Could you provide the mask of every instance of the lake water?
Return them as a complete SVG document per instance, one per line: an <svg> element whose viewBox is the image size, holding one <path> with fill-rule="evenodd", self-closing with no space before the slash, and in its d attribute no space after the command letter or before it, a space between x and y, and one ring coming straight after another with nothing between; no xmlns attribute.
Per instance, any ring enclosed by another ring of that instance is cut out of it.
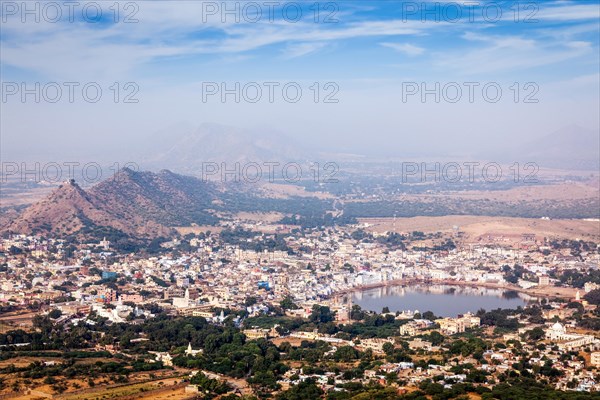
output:
<svg viewBox="0 0 600 400"><path fill-rule="evenodd" d="M436 316L453 317L470 311L474 313L482 308L488 311L493 309L502 308L507 309L525 305L530 301L535 301L535 298L518 292L487 288L447 285L435 285L418 284L407 286L392 286L370 289L352 293L353 304L357 304L366 310L381 312L383 307L389 307L391 312L409 310L413 311L417 310L422 313L426 311L432 311Z"/></svg>

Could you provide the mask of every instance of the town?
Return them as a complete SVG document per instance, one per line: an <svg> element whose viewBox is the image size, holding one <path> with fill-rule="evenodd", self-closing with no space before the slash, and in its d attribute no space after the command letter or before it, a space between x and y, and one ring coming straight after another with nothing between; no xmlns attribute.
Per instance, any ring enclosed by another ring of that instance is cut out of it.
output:
<svg viewBox="0 0 600 400"><path fill-rule="evenodd" d="M47 366L52 346L33 343L35 334L61 327L67 336L76 331L103 332L101 341L92 335L67 349L71 351L92 351L127 360L143 360L147 369L185 371L187 378L179 384L185 396L219 388L214 397L233 391L258 397L315 391L335 397L378 388L396 395L475 392L482 396L512 379L534 379L554 389L582 392L600 392L600 314L600 247L593 242L540 238L528 233L511 242L495 238L468 244L457 227L452 233L395 232L371 233L367 224L325 228L253 231L247 223L229 223L216 232L204 231L153 242L145 251L133 253L113 250L110 240L79 242L35 236L8 235L1 242L0 287L3 370L13 385L3 384L5 392L26 393L19 378L29 367L15 368L10 359L41 352ZM484 289L491 293L520 295L528 300L524 308L488 310L477 308L450 316L437 316L428 309L366 310L356 303L364 292L423 284L432 292L458 287L470 294ZM259 379L213 361L209 354L226 350L223 340L212 343L203 335L175 333L172 342L155 343L144 327L163 319L178 321L202 321L213 329L238 331L240 343L269 343L279 366ZM90 390L97 382L89 381L87 390L52 377L52 394ZM115 326L124 326L127 333L113 331Z"/></svg>
<svg viewBox="0 0 600 400"><path fill-rule="evenodd" d="M587 0L523 1L211 1L0 1L0 400L600 400L600 2Z"/></svg>

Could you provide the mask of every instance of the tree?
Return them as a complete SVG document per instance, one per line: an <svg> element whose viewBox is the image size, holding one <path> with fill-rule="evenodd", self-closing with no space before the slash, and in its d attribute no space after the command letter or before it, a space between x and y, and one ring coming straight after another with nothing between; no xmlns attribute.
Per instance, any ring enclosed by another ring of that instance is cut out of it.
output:
<svg viewBox="0 0 600 400"><path fill-rule="evenodd" d="M444 388L441 384L433 383L432 383L430 379L428 379L424 381L419 385L419 388L429 395L434 395L443 393Z"/></svg>
<svg viewBox="0 0 600 400"><path fill-rule="evenodd" d="M596 289L589 292L585 295L584 294L584 299L588 301L590 304L599 305L600 305L600 289Z"/></svg>
<svg viewBox="0 0 600 400"><path fill-rule="evenodd" d="M394 346L392 343L388 342L387 342L383 344L382 349L386 355L392 355L394 350Z"/></svg>
<svg viewBox="0 0 600 400"><path fill-rule="evenodd" d="M278 400L296 400L319 399L324 394L323 390L316 385L314 378L309 378L304 381L297 384L293 386L288 390L279 394L277 397Z"/></svg>
<svg viewBox="0 0 600 400"><path fill-rule="evenodd" d="M267 394L272 391L280 389L281 386L277 383L277 379L271 370L266 372L262 371L258 371L251 377L247 379L248 383L259 393Z"/></svg>
<svg viewBox="0 0 600 400"><path fill-rule="evenodd" d="M54 326L52 322L48 316L35 315L32 320L33 326L33 327L40 330L42 334L49 335L51 335L50 334L54 328Z"/></svg>
<svg viewBox="0 0 600 400"><path fill-rule="evenodd" d="M198 386L202 391L206 393L223 394L228 392L231 388L227 382L221 381L214 379L209 378L204 374L200 372L190 379L190 383Z"/></svg>
<svg viewBox="0 0 600 400"><path fill-rule="evenodd" d="M432 331L427 338L432 344L434 346L438 346L442 344L444 340L444 336L438 332L436 331Z"/></svg>
<svg viewBox="0 0 600 400"><path fill-rule="evenodd" d="M361 308L360 305L354 304L352 307L350 314L350 318L353 320L361 320L365 318L366 314Z"/></svg>
<svg viewBox="0 0 600 400"><path fill-rule="evenodd" d="M334 355L334 359L337 361L345 362L349 362L354 360L358 358L358 351L356 350L351 346L342 346L335 351Z"/></svg>
<svg viewBox="0 0 600 400"><path fill-rule="evenodd" d="M295 304L292 297L288 295L284 297L280 303L281 308L282 308L285 310L293 309L297 309L299 308L298 305Z"/></svg>
<svg viewBox="0 0 600 400"><path fill-rule="evenodd" d="M538 341L544 338L545 334L544 330L540 327L536 327L526 332L526 334L529 339L530 340L534 341Z"/></svg>
<svg viewBox="0 0 600 400"><path fill-rule="evenodd" d="M422 318L432 321L436 319L436 317L432 311L427 311L422 314Z"/></svg>
<svg viewBox="0 0 600 400"><path fill-rule="evenodd" d="M247 297L245 301L245 305L248 307L256 304L257 302L257 298L252 296L248 297Z"/></svg>
<svg viewBox="0 0 600 400"><path fill-rule="evenodd" d="M22 252L24 251L20 248L13 245L11 245L8 250L10 255L16 255L24 253Z"/></svg>
<svg viewBox="0 0 600 400"><path fill-rule="evenodd" d="M331 311L329 307L325 306L322 306L315 304L312 309L312 311L309 320L316 323L325 323L334 321L335 317L335 313Z"/></svg>

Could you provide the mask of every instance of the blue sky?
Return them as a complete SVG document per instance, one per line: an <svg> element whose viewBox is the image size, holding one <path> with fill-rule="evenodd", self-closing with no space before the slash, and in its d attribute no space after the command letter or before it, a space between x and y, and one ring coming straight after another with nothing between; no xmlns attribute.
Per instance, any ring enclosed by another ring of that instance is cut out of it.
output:
<svg viewBox="0 0 600 400"><path fill-rule="evenodd" d="M354 152L364 147L366 131L374 130L373 146L416 149L425 144L418 138L439 139L440 146L461 143L462 148L470 149L507 138L537 137L571 123L598 130L600 6L597 1L546 1L542 2L484 1L435 2L431 1L405 2L388 0L319 2L319 19L315 21L315 1L279 3L270 21L268 2L229 1L227 7L239 7L238 17L224 14L225 2L177 1L149 1L119 2L120 12L116 23L111 1L101 2L103 19L83 18L80 7L75 9L75 21L68 21L66 8L59 23L43 21L54 16L50 8L37 24L29 14L23 23L22 12L2 1L1 64L2 82L98 82L106 88L113 82L137 82L140 104L63 104L36 104L9 101L2 104L3 154L24 154L23 137L41 145L39 149L64 148L64 141L79 150L101 135L106 146L126 136L134 142L153 130L184 120L196 125L205 122L230 123L240 126L269 126L291 135L322 140L326 146ZM400 119L397 106L403 82L497 82L506 90L513 82L538 84L540 105L524 105L503 101L497 104L404 104ZM207 104L200 101L202 82L295 81L307 88L313 82L335 82L340 88L336 105L302 103L248 104ZM398 144L394 133L408 129L415 133ZM443 129L432 123L431 114L446 123ZM301 5L302 17L292 23L297 5ZM125 23L127 14L139 22ZM491 137L481 137L483 125ZM494 21L498 8L502 10L502 17ZM263 15L256 20L256 4ZM460 140L445 140L450 134ZM285 7L290 18L282 18ZM40 118L25 118L33 113Z"/></svg>

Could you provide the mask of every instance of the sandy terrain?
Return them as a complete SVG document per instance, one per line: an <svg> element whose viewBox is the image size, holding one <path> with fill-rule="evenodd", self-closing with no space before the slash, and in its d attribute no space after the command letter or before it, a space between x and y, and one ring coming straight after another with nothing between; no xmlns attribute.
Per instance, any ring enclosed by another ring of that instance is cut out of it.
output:
<svg viewBox="0 0 600 400"><path fill-rule="evenodd" d="M285 198L293 196L306 197L316 197L322 199L331 199L335 197L332 194L323 192L315 192L307 191L302 187L296 185L290 184L266 183L261 186L261 190L270 197L281 198Z"/></svg>
<svg viewBox="0 0 600 400"><path fill-rule="evenodd" d="M78 394L64 395L60 398L71 400L89 400L97 398L100 394L104 399L117 398L127 398L135 395L135 398L161 399L172 398L180 398L191 397L183 392L186 384L181 384L181 378L174 378L172 379L164 379L151 382L125 385L112 388L104 388L100 387L90 392Z"/></svg>
<svg viewBox="0 0 600 400"><path fill-rule="evenodd" d="M34 316L38 314L37 312L26 312L18 311L16 312L5 313L2 315L0 315L0 328L3 329L9 328L10 329L20 328L26 330L32 327L33 323L32 322Z"/></svg>
<svg viewBox="0 0 600 400"><path fill-rule="evenodd" d="M550 220L519 218L474 216L443 216L441 217L422 217L400 218L375 218L363 218L358 220L362 223L366 223L370 225L367 229L374 232L383 232L387 231L406 232L418 231L429 232L452 232L454 226L458 226L460 231L465 233L467 241L476 241L480 238L490 236L496 237L501 236L520 239L522 233L534 233L538 238L547 237L555 237L590 240L600 240L600 221L574 220Z"/></svg>
<svg viewBox="0 0 600 400"><path fill-rule="evenodd" d="M56 186L42 187L34 189L24 190L19 192L12 190L6 190L2 189L2 196L0 196L0 207L9 207L23 205L27 205L41 200L47 196Z"/></svg>
<svg viewBox="0 0 600 400"><path fill-rule="evenodd" d="M175 227L175 228L179 234L184 235L191 233L198 234L204 232L204 233L210 231L212 235L213 234L217 234L220 233L223 229L223 227L213 226L184 226L182 227Z"/></svg>
<svg viewBox="0 0 600 400"><path fill-rule="evenodd" d="M148 375L145 373L141 375L131 374L132 382L124 384L116 384L107 380L99 379L95 379L97 385L90 388L85 379L68 379L69 387L68 391L62 394L56 394L50 385L44 384L39 384L40 380L37 380L30 392L12 397L11 398L22 400L29 400L53 397L54 398L73 400L112 399L172 399L185 399L193 397L188 393L185 393L185 387L188 383L182 381L183 377L169 377L152 379L148 381ZM74 391L72 385L76 383L81 388ZM164 371L162 372L172 373L172 371ZM155 372L158 376L161 372ZM10 384L10 378L6 381Z"/></svg>
<svg viewBox="0 0 600 400"><path fill-rule="evenodd" d="M262 213L256 212L240 212L234 215L234 219L246 222L265 223L274 223L280 220L284 217L284 214L277 212Z"/></svg>
<svg viewBox="0 0 600 400"><path fill-rule="evenodd" d="M537 186L526 185L513 188L508 190L474 191L450 192L437 195L432 195L414 196L415 198L430 197L459 198L474 200L483 200L483 199L507 202L547 200L554 200L561 201L578 200L592 198L598 198L600 194L598 187L591 184L577 183L563 183L565 184L547 185L535 185Z"/></svg>

